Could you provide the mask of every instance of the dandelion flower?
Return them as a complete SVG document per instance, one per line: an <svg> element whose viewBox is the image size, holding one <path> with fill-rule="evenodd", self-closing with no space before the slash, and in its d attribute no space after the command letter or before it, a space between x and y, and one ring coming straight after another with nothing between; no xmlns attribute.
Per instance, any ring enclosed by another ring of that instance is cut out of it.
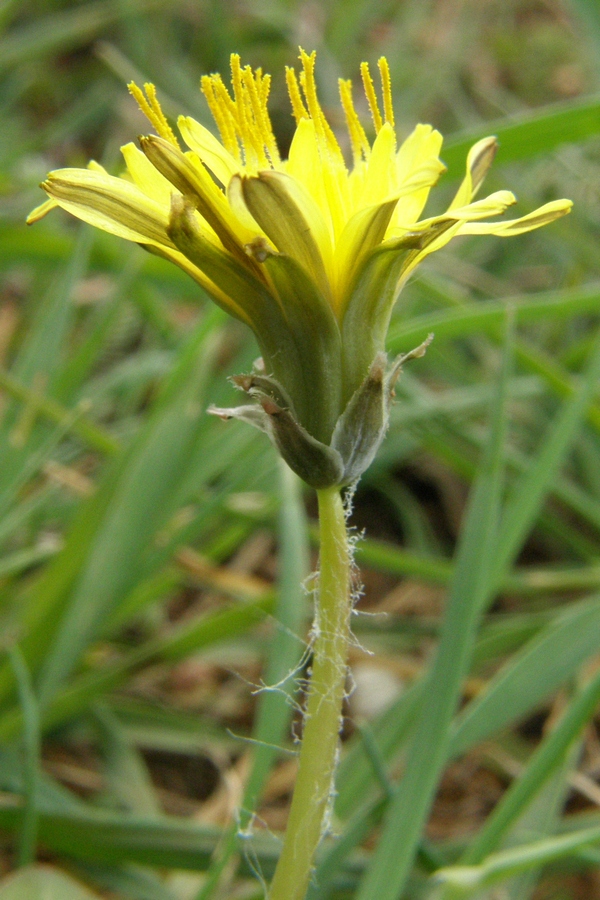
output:
<svg viewBox="0 0 600 900"><path fill-rule="evenodd" d="M516 235L540 227L569 212L571 201L555 200L518 219L490 221L516 201L513 193L503 190L475 199L496 152L496 138L481 139L468 153L465 176L445 213L420 220L430 190L444 170L440 157L443 136L429 125L421 124L398 146L387 60L379 59L380 101L367 63L360 70L375 132L372 143L354 107L351 81L339 80L339 90L353 156L349 166L319 102L315 77L315 53L300 52L301 71L288 68L285 75L296 125L287 160L280 158L268 111L271 76L242 65L237 54L231 56L231 92L218 74L204 76L201 85L221 138L189 116L178 118L178 139L162 111L153 85L129 88L156 132L122 147L126 172L115 178L94 162L86 169L62 169L50 173L42 186L50 198L28 217L32 223L57 205L88 223L136 243L178 265L203 287L215 302L253 329L262 353L261 369L236 381L258 404L213 412L245 419L268 433L293 469L310 484L320 487L354 481L372 460L386 427L393 386L403 359L388 369L384 346L391 312L402 285L422 260L457 236L468 234Z"/></svg>

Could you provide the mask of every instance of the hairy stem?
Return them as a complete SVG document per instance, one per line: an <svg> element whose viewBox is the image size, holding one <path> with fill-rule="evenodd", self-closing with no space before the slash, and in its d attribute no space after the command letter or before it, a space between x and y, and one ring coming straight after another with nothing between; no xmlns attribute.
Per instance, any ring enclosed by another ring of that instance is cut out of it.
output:
<svg viewBox="0 0 600 900"><path fill-rule="evenodd" d="M320 564L318 605L316 610L312 669L296 783L283 848L269 893L269 900L304 900L312 870L314 856L325 826L332 790L337 756L342 704L345 688L351 601L350 582L350 558L343 505L338 488L318 490L320 527Z"/></svg>

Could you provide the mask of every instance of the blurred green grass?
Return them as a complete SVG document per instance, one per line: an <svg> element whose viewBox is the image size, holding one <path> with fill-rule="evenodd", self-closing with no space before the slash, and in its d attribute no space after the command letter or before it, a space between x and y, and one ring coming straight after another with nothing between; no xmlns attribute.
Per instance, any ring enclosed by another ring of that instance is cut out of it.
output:
<svg viewBox="0 0 600 900"><path fill-rule="evenodd" d="M599 320L600 14L594 2L523 0L388 0L220 2L2 0L0 11L0 611L4 646L19 646L23 664L0 660L0 825L6 838L0 856L4 870L29 857L32 846L102 891L145 900L193 897L208 869L202 897L226 896L240 861L239 885L272 870L278 843L260 824L246 832L255 809L275 831L282 820L277 801L260 802L274 765L285 774L296 682L285 678L302 660L309 610L300 582L309 573L307 507L261 436L204 415L208 403L227 405L233 394L225 376L247 369L257 350L244 331L212 309L195 284L161 261L55 213L31 229L24 225L25 214L43 198L37 185L49 169L96 159L117 172L119 147L145 127L124 87L129 78L155 81L168 114L188 113L211 125L197 82L204 71L226 71L232 50L273 75L272 117L283 149L293 133L282 69L295 61L298 44L318 51L321 95L334 125L341 122L336 78L357 77L360 60L389 57L400 133L425 120L443 130L448 171L431 201L434 212L452 189L472 140L497 132L501 146L488 189L513 188L521 213L555 197L572 197L575 211L547 229L509 241L463 239L430 260L404 292L390 331L390 351L406 351L434 329L437 338L425 358L402 375L391 431L356 496L355 524L368 530L357 557L365 572L367 610L405 590L420 598L415 614L356 619L355 633L379 665L405 673L405 691L364 729L348 726L336 800L336 839L326 842L311 898L358 896L374 882L397 894L389 862L365 841L387 814L383 843L393 847L399 820L385 811L403 760L424 754L414 722L426 715L427 663L440 628L439 606L426 601L441 584L458 593L475 590L464 571L477 566L477 544L464 533L465 497L501 416L508 418L502 452L506 483L499 496L498 564L486 565L489 609L479 625L462 710L452 723L445 760L465 758L505 782L524 769L524 787L505 794L502 829L474 814L478 852L464 855L470 832L447 826L442 839L413 830L419 851L403 896L434 897L431 875L462 858L483 866L477 896L493 897L487 879L497 852L599 825L591 803L598 756L591 726L600 608L600 397L591 363ZM188 819L157 784L148 751L212 758L227 779L248 763L240 823ZM506 897L597 896L598 850L575 842L545 858L534 847L525 877L506 868ZM548 730L563 710L550 751L524 740L522 724L541 714ZM514 315L513 369L506 369L501 406L494 399L504 351L507 309ZM230 671L251 682L284 685L255 699ZM84 789L56 761L57 751L96 787ZM177 694L173 684L191 677L198 695ZM43 733L44 768L37 766L37 721ZM244 554L262 566L258 580Z"/></svg>

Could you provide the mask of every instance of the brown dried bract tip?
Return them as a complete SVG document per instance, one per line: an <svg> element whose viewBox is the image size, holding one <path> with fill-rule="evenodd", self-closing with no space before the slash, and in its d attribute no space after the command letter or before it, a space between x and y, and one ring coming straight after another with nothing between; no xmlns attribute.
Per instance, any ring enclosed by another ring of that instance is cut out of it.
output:
<svg viewBox="0 0 600 900"><path fill-rule="evenodd" d="M270 246L264 237L258 236L244 246L246 254L257 261L257 262L262 263L270 256L276 255L276 253Z"/></svg>
<svg viewBox="0 0 600 900"><path fill-rule="evenodd" d="M272 416L277 415L282 413L282 409L274 402L268 398L264 397L260 398L260 403L264 411L267 415Z"/></svg>
<svg viewBox="0 0 600 900"><path fill-rule="evenodd" d="M253 385L254 381L253 377L250 375L235 375L231 377L232 383L237 387L245 392L249 392Z"/></svg>

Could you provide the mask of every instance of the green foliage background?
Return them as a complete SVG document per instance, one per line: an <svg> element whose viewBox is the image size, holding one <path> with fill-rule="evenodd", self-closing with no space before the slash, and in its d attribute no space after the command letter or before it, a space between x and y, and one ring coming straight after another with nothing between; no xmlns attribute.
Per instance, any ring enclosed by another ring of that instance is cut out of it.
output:
<svg viewBox="0 0 600 900"><path fill-rule="evenodd" d="M226 375L247 370L257 351L246 333L216 310L181 272L108 235L93 232L57 212L28 230L23 218L43 198L37 184L51 168L85 165L91 156L118 172L120 146L146 127L124 87L127 80L155 81L168 116L186 112L211 125L197 82L204 71L227 71L230 52L273 74L272 115L282 150L293 133L282 69L295 62L298 45L317 50L321 97L333 124L341 125L336 77L357 77L361 59L389 58L400 134L427 120L444 132L447 172L428 207L436 213L457 184L471 142L493 132L501 149L486 187L516 191L519 215L552 198L571 197L575 211L552 226L517 239L462 239L429 260L403 294L390 332L389 351L407 351L433 330L437 336L426 357L403 373L390 434L356 495L357 523L369 526L356 554L359 565L371 573L449 590L436 665L440 615L356 617L354 631L376 660L405 660L415 673L393 705L366 725L349 727L340 766L333 833L324 844L310 898L599 898L598 742L592 724L599 696L600 568L599 228L600 224L600 8L594 0L337 0L329 2L198 0L0 0L0 611L3 651L0 667L0 862L5 872L41 855L100 891L142 900L260 896L277 855L277 837L251 821L271 771L294 751L289 732L296 682L286 675L302 664L309 609L301 583L310 570L311 500L281 468L263 436L204 415L207 404L228 405L235 399ZM165 811L147 765L148 752L217 758L224 772L245 753L248 762L239 823L219 826ZM511 783L493 815L468 835L436 837L422 828L445 763L466 756ZM239 683L248 711L230 724L219 684L190 712L159 690L185 660L282 686L249 706L251 687ZM227 561L265 533L277 540L277 575L273 584L233 573ZM91 752L95 788L79 792L46 761L61 747ZM430 742L445 687L459 680L470 669L465 699L442 744ZM0 886L0 898L31 897L44 875ZM519 726L528 721L546 724L527 742ZM404 847L410 877L396 875Z"/></svg>

